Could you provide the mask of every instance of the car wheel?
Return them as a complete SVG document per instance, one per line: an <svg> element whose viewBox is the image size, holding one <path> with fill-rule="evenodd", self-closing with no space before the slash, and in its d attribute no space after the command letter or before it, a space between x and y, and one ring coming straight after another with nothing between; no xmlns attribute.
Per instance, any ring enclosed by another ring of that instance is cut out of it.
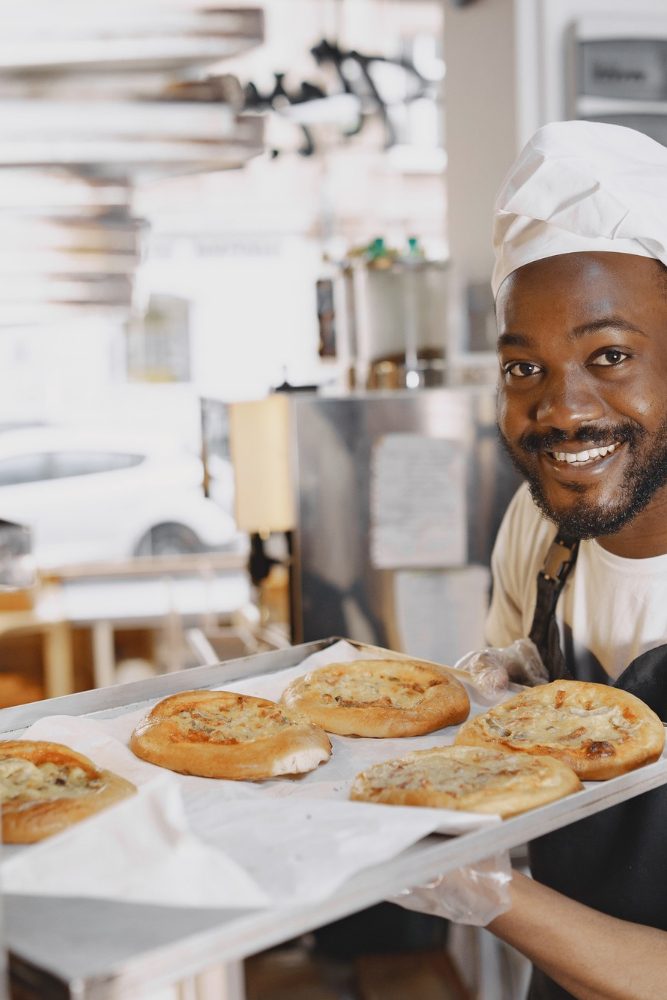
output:
<svg viewBox="0 0 667 1000"><path fill-rule="evenodd" d="M202 552L204 547L201 541L194 531L185 525L174 523L164 523L153 527L142 537L135 549L135 556L153 556L191 554Z"/></svg>

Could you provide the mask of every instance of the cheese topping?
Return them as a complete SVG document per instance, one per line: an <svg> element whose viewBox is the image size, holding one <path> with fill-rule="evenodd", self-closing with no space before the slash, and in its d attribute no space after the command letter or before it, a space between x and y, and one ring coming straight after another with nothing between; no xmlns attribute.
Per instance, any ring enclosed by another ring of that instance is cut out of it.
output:
<svg viewBox="0 0 667 1000"><path fill-rule="evenodd" d="M485 790L526 792L526 780L541 787L559 785L559 777L549 766L537 758L501 753L496 755L472 753L458 757L428 751L409 756L401 760L387 761L374 766L362 775L368 785L372 786L371 791L383 791L393 788L407 791L434 792L458 798Z"/></svg>
<svg viewBox="0 0 667 1000"><path fill-rule="evenodd" d="M16 757L0 758L0 801L4 803L16 798L35 802L63 798L74 798L99 789L103 784L103 778L90 778L83 769L77 766L70 767L51 763L37 765L27 759Z"/></svg>
<svg viewBox="0 0 667 1000"><path fill-rule="evenodd" d="M595 705L591 699L572 698L564 689L557 689L552 704L545 701L536 702L528 695L525 701L520 695L510 704L492 710L479 720L491 737L513 744L527 743L559 748L578 747L588 743L598 745L600 753L614 753L614 745L619 745L635 734L642 725L642 721L630 710L614 705Z"/></svg>
<svg viewBox="0 0 667 1000"><path fill-rule="evenodd" d="M181 734L186 738L199 738L218 743L231 744L273 737L288 727L302 724L286 716L278 705L239 695L233 701L221 700L217 708L214 703L203 704L194 708L181 710L173 717Z"/></svg>
<svg viewBox="0 0 667 1000"><path fill-rule="evenodd" d="M434 677L432 672L411 667L409 674L400 677L400 664L393 668L385 666L373 667L369 664L362 669L330 672L321 671L306 678L307 687L318 694L323 704L342 707L354 707L368 705L376 705L405 709L412 709L421 703L428 689L445 682L446 678Z"/></svg>

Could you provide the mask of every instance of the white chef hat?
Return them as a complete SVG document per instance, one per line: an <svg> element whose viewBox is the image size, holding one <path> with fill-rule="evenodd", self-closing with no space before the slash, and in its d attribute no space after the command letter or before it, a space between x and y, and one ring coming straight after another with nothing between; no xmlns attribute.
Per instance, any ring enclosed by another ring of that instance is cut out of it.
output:
<svg viewBox="0 0 667 1000"><path fill-rule="evenodd" d="M528 262L569 252L600 251L624 253L659 259L667 266L667 148L643 134L628 128L609 124L579 121L549 123L537 131L526 145L503 182L494 207L494 248L496 260L492 281L494 298L507 275Z"/></svg>

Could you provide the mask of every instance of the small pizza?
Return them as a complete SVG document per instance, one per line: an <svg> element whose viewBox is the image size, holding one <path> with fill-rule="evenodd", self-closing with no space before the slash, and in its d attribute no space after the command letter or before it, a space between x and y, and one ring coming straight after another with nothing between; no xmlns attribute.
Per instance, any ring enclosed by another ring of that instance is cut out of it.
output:
<svg viewBox="0 0 667 1000"><path fill-rule="evenodd" d="M353 800L387 804L430 807L496 814L506 818L559 799L581 788L581 782L570 767L551 757L523 755L476 747L445 746L411 753L403 758L379 763L356 777L350 795Z"/></svg>
<svg viewBox="0 0 667 1000"><path fill-rule="evenodd" d="M0 743L0 799L2 803L2 838L7 843L20 844L35 843L137 792L135 786L112 772L98 769L92 761L64 745L45 741L14 740Z"/></svg>
<svg viewBox="0 0 667 1000"><path fill-rule="evenodd" d="M134 731L129 745L136 755L154 764L185 774L237 780L261 780L284 774L296 774L313 770L331 755L331 744L325 732L306 719L269 700L226 691L199 690L182 692L160 701Z"/></svg>
<svg viewBox="0 0 667 1000"><path fill-rule="evenodd" d="M429 733L442 727L461 723L469 714L470 703L464 686L445 668L409 659L370 659L326 665L294 680L282 694L282 704L299 711L330 733L368 737L407 737Z"/></svg>
<svg viewBox="0 0 667 1000"><path fill-rule="evenodd" d="M458 745L488 746L507 751L556 757L571 767L582 779L597 780L612 778L659 759L664 745L664 728L658 716L642 701L629 693L607 685L569 680L562 680L529 689L463 724L454 741Z"/></svg>

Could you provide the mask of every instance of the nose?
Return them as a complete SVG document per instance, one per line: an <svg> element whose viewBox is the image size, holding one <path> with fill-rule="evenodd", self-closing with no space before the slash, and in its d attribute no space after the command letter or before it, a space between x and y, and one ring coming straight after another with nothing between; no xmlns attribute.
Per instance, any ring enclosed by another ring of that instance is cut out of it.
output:
<svg viewBox="0 0 667 1000"><path fill-rule="evenodd" d="M585 373L568 371L561 373L551 373L543 383L541 395L536 406L535 419L540 424L567 432L571 432L579 426L601 419L604 415L604 405L596 385Z"/></svg>

